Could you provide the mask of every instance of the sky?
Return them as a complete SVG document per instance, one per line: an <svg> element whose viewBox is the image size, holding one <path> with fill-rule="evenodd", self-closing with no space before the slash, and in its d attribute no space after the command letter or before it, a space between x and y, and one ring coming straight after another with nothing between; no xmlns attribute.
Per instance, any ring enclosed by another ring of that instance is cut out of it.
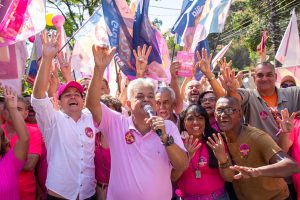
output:
<svg viewBox="0 0 300 200"><path fill-rule="evenodd" d="M156 0L152 0L150 1L149 14L150 20L152 21L156 18L162 20L162 24L161 29L162 32L166 32L167 30L172 28L172 27L176 21L180 14L180 10L182 5L182 1L184 0L162 0L154 1ZM157 8L160 7L168 8L170 9Z"/></svg>
<svg viewBox="0 0 300 200"><path fill-rule="evenodd" d="M182 3L183 0L150 0L149 15L151 21L152 21L156 18L162 20L161 32L165 32L172 28L172 27L179 16ZM59 13L59 11L52 5L48 3L47 4L46 12L49 13ZM158 8L158 7L162 7L163 8Z"/></svg>

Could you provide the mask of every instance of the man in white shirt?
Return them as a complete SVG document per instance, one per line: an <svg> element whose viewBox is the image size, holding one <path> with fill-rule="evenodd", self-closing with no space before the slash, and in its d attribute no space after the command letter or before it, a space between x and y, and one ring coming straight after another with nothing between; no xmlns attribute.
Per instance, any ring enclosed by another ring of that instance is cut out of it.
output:
<svg viewBox="0 0 300 200"><path fill-rule="evenodd" d="M48 190L47 199L93 199L95 195L95 189L96 185L95 176L94 156L95 140L95 129L92 117L88 110L85 113L83 109L84 104L83 95L83 87L75 81L71 81L61 86L58 91L59 106L61 110L57 111L54 107L46 93L48 85L48 80L52 65L52 61L59 51L59 42L54 35L49 39L46 32L42 32L43 51L42 62L37 75L34 86L32 100L32 104L37 116L37 121L43 135L47 150L48 171L46 185Z"/></svg>

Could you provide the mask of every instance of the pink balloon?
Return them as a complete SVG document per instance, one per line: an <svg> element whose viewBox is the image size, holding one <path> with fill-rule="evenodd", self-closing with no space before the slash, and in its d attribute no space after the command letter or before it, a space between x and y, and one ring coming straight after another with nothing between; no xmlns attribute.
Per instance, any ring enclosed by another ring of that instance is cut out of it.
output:
<svg viewBox="0 0 300 200"><path fill-rule="evenodd" d="M32 36L28 38L29 42L33 43L35 40L35 35Z"/></svg>
<svg viewBox="0 0 300 200"><path fill-rule="evenodd" d="M52 21L53 25L57 28L59 28L63 26L65 22L65 20L64 16L59 14L59 15L54 16L52 19Z"/></svg>

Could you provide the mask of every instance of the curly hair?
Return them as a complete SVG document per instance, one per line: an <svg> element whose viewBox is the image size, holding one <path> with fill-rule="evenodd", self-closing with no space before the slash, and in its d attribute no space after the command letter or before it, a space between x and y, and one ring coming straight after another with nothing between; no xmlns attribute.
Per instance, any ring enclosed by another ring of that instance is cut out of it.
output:
<svg viewBox="0 0 300 200"><path fill-rule="evenodd" d="M197 104L190 104L185 110L180 113L180 132L186 131L185 124L184 126L184 121L189 111L190 112L191 112L199 114L204 117L205 121L205 126L203 138L204 144L205 145L208 147L209 157L209 167L212 168L218 168L218 163L216 158L212 150L206 143L207 142L209 137L211 137L211 139L214 132L216 135L217 131L213 128L211 127L208 114L205 109L201 105Z"/></svg>

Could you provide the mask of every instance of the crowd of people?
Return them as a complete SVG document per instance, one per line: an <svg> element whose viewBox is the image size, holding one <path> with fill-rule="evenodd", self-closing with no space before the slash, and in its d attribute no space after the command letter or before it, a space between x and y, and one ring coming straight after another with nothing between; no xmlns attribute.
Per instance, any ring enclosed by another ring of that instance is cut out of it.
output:
<svg viewBox="0 0 300 200"><path fill-rule="evenodd" d="M41 35L43 51L31 98L19 96L9 87L0 84L4 95L1 99L0 116L0 200L31 200L40 199L57 200L62 199L119 200L123 199L138 200L168 200L172 199L195 200L221 200L238 199L243 200L300 199L300 156L300 89L291 75L283 78L279 88L275 86L276 78L275 67L269 62L259 63L255 68L253 78L257 89L246 89L225 58L219 61L220 75L216 78L210 67L211 59L205 49L198 53L198 59L193 68L193 74L198 67L205 76L200 82L188 76L179 86L176 73L182 63L174 62L170 65L171 80L170 84L159 84L155 81L144 77L151 48L145 45L134 51L137 75L135 80L122 79L119 96L111 96L108 82L103 77L104 71L114 57L115 48L94 45L92 49L95 63L93 75L78 81L72 80L69 58L59 51L59 37L53 33L50 38L45 30ZM60 67L65 82L60 84L57 72Z"/></svg>

